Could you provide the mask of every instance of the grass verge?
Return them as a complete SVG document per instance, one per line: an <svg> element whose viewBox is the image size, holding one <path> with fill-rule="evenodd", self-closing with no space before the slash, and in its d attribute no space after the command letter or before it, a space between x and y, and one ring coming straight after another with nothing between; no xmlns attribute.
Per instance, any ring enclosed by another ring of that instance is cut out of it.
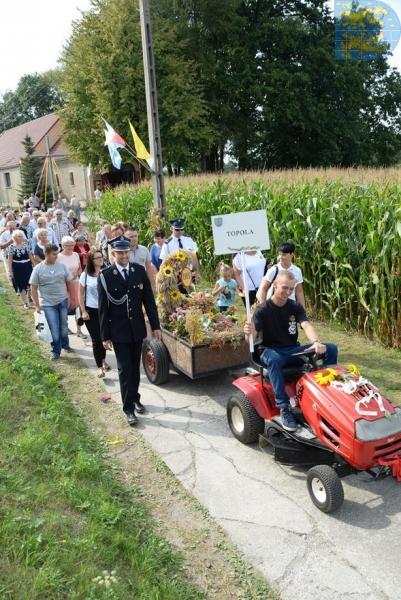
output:
<svg viewBox="0 0 401 600"><path fill-rule="evenodd" d="M6 295L0 295L0 403L2 416L0 427L0 596L3 600L81 598L92 600L135 599L195 599L204 597L183 575L181 559L162 538L155 534L151 520L143 504L114 477L112 467L104 460L105 448L97 438L88 431L68 400L59 382L59 377L49 366L29 337L20 320L14 313Z"/></svg>

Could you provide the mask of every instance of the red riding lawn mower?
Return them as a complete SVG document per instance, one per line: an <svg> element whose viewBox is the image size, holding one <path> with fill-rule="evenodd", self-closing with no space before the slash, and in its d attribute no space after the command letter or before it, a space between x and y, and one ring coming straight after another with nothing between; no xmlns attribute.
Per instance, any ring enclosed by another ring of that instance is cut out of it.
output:
<svg viewBox="0 0 401 600"><path fill-rule="evenodd" d="M291 400L293 414L300 425L295 433L283 429L279 411L275 405L274 395L265 367L259 362L257 349L253 355L252 368L248 368L246 374L236 379L232 384L241 392L229 400L227 407L228 422L233 435L245 445L258 441L261 448L273 447L275 460L284 464L311 467L307 473L307 487L313 503L324 512L329 513L338 509L343 503L344 493L341 478L352 473L367 472L375 479L381 479L391 474L401 482L401 409L382 396L375 386L360 375L356 369L346 369L338 365L332 368L320 367L316 357L308 350L297 355L298 365L283 368L286 385L286 390Z"/></svg>

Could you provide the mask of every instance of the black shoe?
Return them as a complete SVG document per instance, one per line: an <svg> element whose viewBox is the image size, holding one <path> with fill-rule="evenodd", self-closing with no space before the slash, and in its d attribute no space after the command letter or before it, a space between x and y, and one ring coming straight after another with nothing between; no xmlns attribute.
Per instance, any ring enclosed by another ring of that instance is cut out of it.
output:
<svg viewBox="0 0 401 600"><path fill-rule="evenodd" d="M147 412L147 410L145 406L139 401L138 400L135 404L135 409L138 414L143 414Z"/></svg>
<svg viewBox="0 0 401 600"><path fill-rule="evenodd" d="M128 412L126 414L127 421L130 426L135 426L138 422L138 420L134 413Z"/></svg>
<svg viewBox="0 0 401 600"><path fill-rule="evenodd" d="M69 347L63 348L63 350L64 352L69 353L73 353L73 349L72 348L68 346Z"/></svg>

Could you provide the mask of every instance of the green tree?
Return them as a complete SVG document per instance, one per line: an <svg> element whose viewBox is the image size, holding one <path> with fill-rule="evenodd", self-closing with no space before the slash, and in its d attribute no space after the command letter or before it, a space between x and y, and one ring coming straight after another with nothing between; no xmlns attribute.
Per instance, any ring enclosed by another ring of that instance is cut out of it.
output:
<svg viewBox="0 0 401 600"><path fill-rule="evenodd" d="M22 142L25 150L25 155L21 160L20 166L21 184L19 191L19 199L23 200L36 191L40 175L41 165L41 160L34 156L34 146L32 140L29 135L27 135Z"/></svg>
<svg viewBox="0 0 401 600"><path fill-rule="evenodd" d="M252 25L250 33L254 40L256 63L254 75L257 82L255 103L258 113L256 122L258 143L251 154L253 167L276 168L303 166L354 165L383 165L397 163L401 149L400 124L401 77L397 71L389 68L386 47L381 46L382 52L364 60L336 60L334 53L335 24L323 0L285 2L280 5L264 0L259 0L248 4L248 18ZM357 9L359 19L372 25L372 13ZM374 27L369 42L370 48L374 47ZM376 28L377 37L381 28Z"/></svg>
<svg viewBox="0 0 401 600"><path fill-rule="evenodd" d="M59 75L58 71L49 71L42 74L35 73L21 77L15 90L6 92L0 101L0 131L14 127L21 124L48 114L61 104L62 100L58 90L58 83Z"/></svg>
<svg viewBox="0 0 401 600"><path fill-rule="evenodd" d="M160 122L164 159L169 168L210 171L223 170L228 154L240 169L341 165L386 165L398 162L401 148L401 75L388 65L387 47L377 39L381 29L371 12L354 4L351 22L369 29L369 48L383 50L367 60L336 60L334 47L335 23L324 0L224 0L153 0L152 15L159 98ZM63 57L62 92L67 101L60 113L65 124L67 141L77 159L95 166L109 165L109 157L104 147L101 116L105 117L126 139L131 140L126 119L131 118L145 142L147 128L139 19L136 0L93 0L93 9L77 24Z"/></svg>
<svg viewBox="0 0 401 600"><path fill-rule="evenodd" d="M132 144L128 123L129 118L134 123L140 136L147 146L147 122L139 16L136 0L95 0L93 10L85 14L80 22L75 24L74 30L62 58L63 67L61 89L66 101L60 112L66 133L66 140L75 158L94 167L107 166L110 161L104 142L102 117L106 118L111 124L128 142ZM188 168L199 161L202 150L208 146L212 131L202 91L195 77L195 66L185 55L183 44L178 40L174 24L161 19L156 16L153 22L155 62L157 66L161 134L162 140L164 161L177 169ZM123 149L122 158L128 158Z"/></svg>

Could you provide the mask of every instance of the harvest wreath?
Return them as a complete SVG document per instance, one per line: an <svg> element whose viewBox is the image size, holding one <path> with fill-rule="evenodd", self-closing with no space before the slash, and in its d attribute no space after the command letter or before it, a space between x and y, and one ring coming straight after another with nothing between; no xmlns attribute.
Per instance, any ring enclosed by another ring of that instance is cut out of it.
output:
<svg viewBox="0 0 401 600"><path fill-rule="evenodd" d="M191 292L192 282L190 275L191 253L182 250L173 253L164 261L156 278L158 310L163 328L179 338L189 341L192 345L209 344L211 349L223 348L226 343L232 348L236 348L240 346L244 338L242 327L235 315L234 307L224 313L218 312L213 296L207 292ZM181 292L179 288L188 290L188 295Z"/></svg>

